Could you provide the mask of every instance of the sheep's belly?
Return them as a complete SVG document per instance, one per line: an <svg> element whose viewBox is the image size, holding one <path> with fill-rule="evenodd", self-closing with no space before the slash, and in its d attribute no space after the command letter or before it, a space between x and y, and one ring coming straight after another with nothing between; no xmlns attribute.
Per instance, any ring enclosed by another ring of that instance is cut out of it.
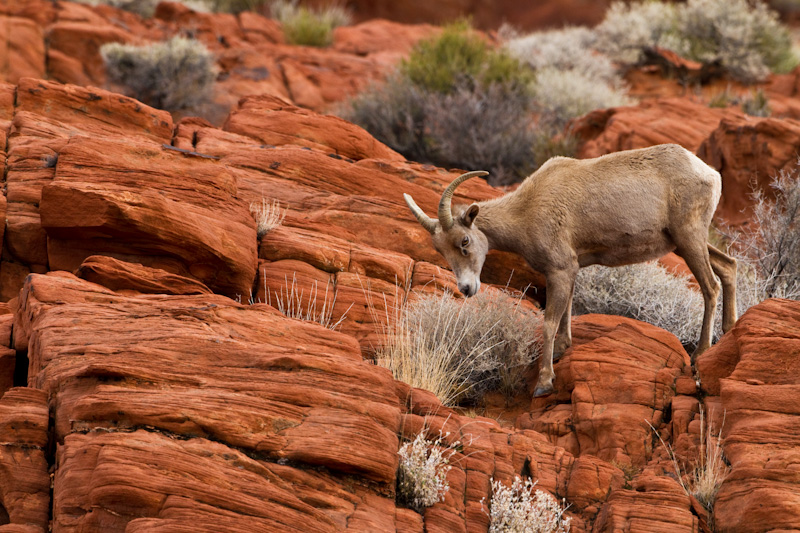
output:
<svg viewBox="0 0 800 533"><path fill-rule="evenodd" d="M607 243L599 243L580 251L578 259L581 267L597 264L608 266L619 266L657 259L675 250L676 246L666 232L643 232L635 235L628 234L616 235L617 239L613 244Z"/></svg>

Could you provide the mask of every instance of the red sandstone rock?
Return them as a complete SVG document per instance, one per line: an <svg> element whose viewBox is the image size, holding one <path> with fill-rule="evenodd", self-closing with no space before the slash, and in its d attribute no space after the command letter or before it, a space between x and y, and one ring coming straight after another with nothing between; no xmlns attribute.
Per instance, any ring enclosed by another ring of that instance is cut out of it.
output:
<svg viewBox="0 0 800 533"><path fill-rule="evenodd" d="M225 130L254 138L264 145L296 145L308 147L323 151L331 150L337 155L353 159L378 158L403 162L405 158L378 141L361 128L334 116L319 115L296 107L274 97L257 96L243 99L229 117L224 127Z"/></svg>
<svg viewBox="0 0 800 533"><path fill-rule="evenodd" d="M646 101L637 106L621 107L594 111L575 120L572 125L572 132L581 139L579 154L581 158L595 157L616 151L639 148L665 143L678 143L691 151L696 152L702 143L717 127L721 119L726 116L741 115L740 112L710 108L705 103L697 103L685 98L669 98Z"/></svg>
<svg viewBox="0 0 800 533"><path fill-rule="evenodd" d="M608 317L600 315L586 315L573 319L573 346L556 365L555 395L533 400L531 412L518 418L517 425L544 433L555 443L564 447L575 455L589 453L607 461L642 466L649 458L649 452L645 445L652 431L648 423L659 426L673 394L675 380L690 359L678 340L668 332L647 324L620 317Z"/></svg>
<svg viewBox="0 0 800 533"><path fill-rule="evenodd" d="M79 277L121 293L131 292L140 293L171 294L211 294L210 290L203 284L193 279L183 276L172 274L160 269L150 268L142 265L130 263L106 256L90 256L81 265L75 273Z"/></svg>
<svg viewBox="0 0 800 533"><path fill-rule="evenodd" d="M45 454L49 439L48 428L49 419L46 394L41 391L27 388L14 388L5 392L0 398L0 472L3 482L0 486L0 503L8 515L10 528L0 526L4 532L26 527L31 531L46 532L48 528L50 505L50 478Z"/></svg>
<svg viewBox="0 0 800 533"><path fill-rule="evenodd" d="M731 224L740 224L748 220L752 203L751 194L754 187L770 197L772 192L769 186L772 179L782 171L794 171L798 161L797 146L800 142L800 121L789 119L762 118L740 116L725 118L698 149L698 155L712 166L721 170L723 181L723 194L717 213Z"/></svg>
<svg viewBox="0 0 800 533"><path fill-rule="evenodd" d="M13 83L24 77L36 77L40 78L45 76L45 40L41 26L27 18L0 16L0 57L5 58L0 69L0 79Z"/></svg>

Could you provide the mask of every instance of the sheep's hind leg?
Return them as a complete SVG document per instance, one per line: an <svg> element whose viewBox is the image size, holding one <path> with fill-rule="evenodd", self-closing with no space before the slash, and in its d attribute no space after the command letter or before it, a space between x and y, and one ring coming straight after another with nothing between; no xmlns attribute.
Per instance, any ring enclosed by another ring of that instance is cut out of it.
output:
<svg viewBox="0 0 800 533"><path fill-rule="evenodd" d="M712 269L707 245L705 241L687 239L679 243L676 251L685 261L700 286L704 300L704 311L703 322L699 341L697 347L692 355L693 359L710 347L717 301L719 296L720 286L715 277Z"/></svg>
<svg viewBox="0 0 800 533"><path fill-rule="evenodd" d="M553 357L555 338L560 324L566 312L567 306L570 301L575 277L577 270L577 266L574 271L560 271L547 274L547 302L544 315L543 334L543 352L540 362L539 377L534 392L534 397L546 396L554 392L553 380L555 376L553 368Z"/></svg>
<svg viewBox="0 0 800 533"><path fill-rule="evenodd" d="M737 263L735 259L722 252L710 244L707 244L711 265L715 274L719 277L722 284L723 310L722 328L724 333L730 331L733 327L737 320L736 288L737 268Z"/></svg>
<svg viewBox="0 0 800 533"><path fill-rule="evenodd" d="M554 343L553 360L554 362L559 360L566 350L572 345L571 324L571 314L574 291L570 293L569 300L561 319Z"/></svg>

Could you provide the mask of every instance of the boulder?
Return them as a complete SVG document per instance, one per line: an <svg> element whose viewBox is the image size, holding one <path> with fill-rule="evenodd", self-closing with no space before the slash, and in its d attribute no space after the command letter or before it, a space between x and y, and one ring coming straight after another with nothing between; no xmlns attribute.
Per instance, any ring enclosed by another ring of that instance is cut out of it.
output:
<svg viewBox="0 0 800 533"><path fill-rule="evenodd" d="M147 267L143 265L125 262L112 257L99 255L88 257L81 265L75 273L77 277L103 286L120 293L130 292L154 294L212 294L205 285L194 279L169 273L161 269Z"/></svg>
<svg viewBox="0 0 800 533"><path fill-rule="evenodd" d="M42 27L32 20L25 18L10 16L0 15L0 57L5 58L0 69L0 80L13 83L24 77L44 77L46 72L45 53L45 39Z"/></svg>

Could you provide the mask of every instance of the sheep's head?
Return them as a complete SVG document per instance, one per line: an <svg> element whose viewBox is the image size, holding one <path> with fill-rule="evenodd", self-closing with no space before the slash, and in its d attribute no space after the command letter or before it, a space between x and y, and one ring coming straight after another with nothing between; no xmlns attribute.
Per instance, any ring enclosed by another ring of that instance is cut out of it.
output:
<svg viewBox="0 0 800 533"><path fill-rule="evenodd" d="M439 202L438 219L434 219L428 216L419 208L410 195L403 194L409 207L422 226L431 233L434 247L447 261L457 278L459 291L467 297L477 294L480 287L480 275L488 250L488 240L480 229L473 223L479 212L479 205L474 203L465 207L459 206L454 211L450 205L455 188L470 177L489 175L484 171L473 171L459 176L445 189Z"/></svg>

